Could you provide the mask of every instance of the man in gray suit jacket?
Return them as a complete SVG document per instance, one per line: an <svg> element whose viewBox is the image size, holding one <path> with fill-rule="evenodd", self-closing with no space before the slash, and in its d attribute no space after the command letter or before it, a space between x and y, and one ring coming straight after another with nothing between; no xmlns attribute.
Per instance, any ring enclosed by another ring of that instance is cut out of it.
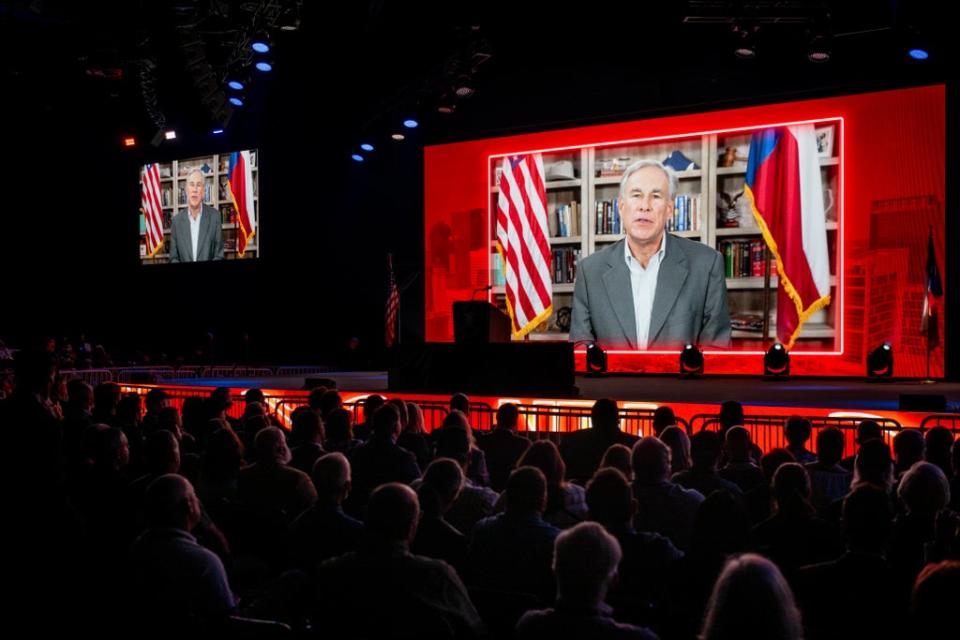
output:
<svg viewBox="0 0 960 640"><path fill-rule="evenodd" d="M621 181L619 211L627 234L624 239L589 256L578 265L569 340L596 342L607 348L626 349L674 349L689 343L710 347L729 347L731 338L723 256L709 246L665 233L666 222L673 216L677 177L670 169L655 161L641 160L627 168Z"/></svg>
<svg viewBox="0 0 960 640"><path fill-rule="evenodd" d="M169 253L171 263L219 260L224 260L224 246L220 212L203 204L204 186L204 177L200 169L194 169L187 178L187 209L180 210L173 218L171 225Z"/></svg>

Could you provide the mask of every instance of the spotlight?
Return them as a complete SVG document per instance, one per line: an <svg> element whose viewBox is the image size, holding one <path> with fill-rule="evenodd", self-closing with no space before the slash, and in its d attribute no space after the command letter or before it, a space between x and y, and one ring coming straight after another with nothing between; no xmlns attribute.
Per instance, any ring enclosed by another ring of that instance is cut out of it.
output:
<svg viewBox="0 0 960 640"><path fill-rule="evenodd" d="M418 127L419 122L413 119L407 119L403 121L403 125L408 128L412 129Z"/></svg>
<svg viewBox="0 0 960 640"><path fill-rule="evenodd" d="M777 342L771 346L764 357L764 377L768 379L777 379L789 376L789 355L785 347L781 343Z"/></svg>
<svg viewBox="0 0 960 640"><path fill-rule="evenodd" d="M365 143L360 145L361 149L368 152L372 152L374 149L373 145L372 145L368 143Z"/></svg>
<svg viewBox="0 0 960 640"><path fill-rule="evenodd" d="M601 374L606 372L607 368L607 357L605 352L597 343L592 343L587 346L586 353L586 366L588 374Z"/></svg>
<svg viewBox="0 0 960 640"><path fill-rule="evenodd" d="M680 353L679 366L680 377L689 377L689 378L701 376L704 372L704 360L702 352L693 344L686 344Z"/></svg>
<svg viewBox="0 0 960 640"><path fill-rule="evenodd" d="M362 162L364 161L364 157L362 155L358 154L352 154L351 157L354 161L358 162Z"/></svg>
<svg viewBox="0 0 960 640"><path fill-rule="evenodd" d="M171 129L172 130L166 130L164 133L164 138L167 140L172 140L176 139L177 136L176 131Z"/></svg>
<svg viewBox="0 0 960 640"><path fill-rule="evenodd" d="M917 60L925 60L929 58L929 54L927 50L920 48L911 48L908 52L908 54L912 59Z"/></svg>
<svg viewBox="0 0 960 640"><path fill-rule="evenodd" d="M244 104L243 100L240 97L236 96L232 96L229 98L229 102L233 105L237 107L242 107Z"/></svg>
<svg viewBox="0 0 960 640"><path fill-rule="evenodd" d="M222 128L216 128L212 130L212 134L215 135L220 135L224 133L224 129Z"/></svg>
<svg viewBox="0 0 960 640"><path fill-rule="evenodd" d="M131 136L127 136L123 138L123 145L126 147L136 147L136 141L135 137Z"/></svg>
<svg viewBox="0 0 960 640"><path fill-rule="evenodd" d="M893 371L893 353L890 343L885 342L869 353L867 361L867 371L866 373L868 381L876 381L881 380L888 381L892 379Z"/></svg>
<svg viewBox="0 0 960 640"><path fill-rule="evenodd" d="M405 139L404 135L400 133L395 133L391 135L391 138L396 141L401 141Z"/></svg>
<svg viewBox="0 0 960 640"><path fill-rule="evenodd" d="M251 49L257 53L262 54L268 53L270 50L270 46L269 39L262 33L255 37L251 43Z"/></svg>
<svg viewBox="0 0 960 640"><path fill-rule="evenodd" d="M817 35L812 38L808 48L807 56L809 61L815 63L824 63L829 61L831 57L831 49L829 41L827 37L822 35Z"/></svg>
<svg viewBox="0 0 960 640"><path fill-rule="evenodd" d="M755 25L735 24L733 27L733 33L735 41L734 50L735 56L740 59L753 59L757 56L756 37L757 28Z"/></svg>
<svg viewBox="0 0 960 640"><path fill-rule="evenodd" d="M245 85L241 81L237 80L230 80L227 84L230 89L238 91L242 91Z"/></svg>
<svg viewBox="0 0 960 640"><path fill-rule="evenodd" d="M268 72L272 71L272 64L266 61L260 61L255 64L255 68L259 71L264 72Z"/></svg>

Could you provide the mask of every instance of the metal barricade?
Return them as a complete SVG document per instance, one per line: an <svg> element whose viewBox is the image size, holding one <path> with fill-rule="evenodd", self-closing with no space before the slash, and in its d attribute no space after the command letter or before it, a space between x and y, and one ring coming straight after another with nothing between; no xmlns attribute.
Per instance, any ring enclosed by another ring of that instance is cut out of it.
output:
<svg viewBox="0 0 960 640"><path fill-rule="evenodd" d="M787 447L784 431L784 425L791 416L781 415L749 415L744 417L743 426L750 431L752 441L763 451L767 452L774 448ZM845 451L851 452L856 450L855 434L857 426L867 418L853 417L803 416L810 421L812 427L810 442L815 443L820 430L829 427L838 428L845 434ZM715 414L696 414L689 420L692 433L705 429L719 430L719 417ZM893 437L903 428L898 421L890 418L871 419L879 424L884 440L888 445L892 445Z"/></svg>

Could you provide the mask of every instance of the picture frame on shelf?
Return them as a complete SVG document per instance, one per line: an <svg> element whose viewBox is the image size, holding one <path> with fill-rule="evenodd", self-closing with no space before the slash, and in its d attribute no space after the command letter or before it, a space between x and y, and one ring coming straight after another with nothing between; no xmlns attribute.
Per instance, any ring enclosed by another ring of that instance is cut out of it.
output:
<svg viewBox="0 0 960 640"><path fill-rule="evenodd" d="M815 136L817 143L818 157L823 158L828 158L833 156L834 137L834 126L830 125L823 127L819 127L815 129Z"/></svg>

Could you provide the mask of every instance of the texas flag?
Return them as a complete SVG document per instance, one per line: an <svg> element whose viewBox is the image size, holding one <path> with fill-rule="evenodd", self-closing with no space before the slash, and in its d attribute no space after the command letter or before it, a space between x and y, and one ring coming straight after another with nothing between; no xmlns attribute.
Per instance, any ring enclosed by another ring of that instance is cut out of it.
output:
<svg viewBox="0 0 960 640"><path fill-rule="evenodd" d="M793 346L806 319L830 303L830 277L822 183L814 125L807 124L761 130L752 135L747 168L745 192L752 204L753 213L767 245L776 261L779 280L777 307L777 337L789 349Z"/></svg>
<svg viewBox="0 0 960 640"><path fill-rule="evenodd" d="M256 231L255 224L255 213L252 165L250 151L231 152L228 171L230 195L236 211L238 224L237 245L237 250L239 254L243 255L248 244Z"/></svg>

